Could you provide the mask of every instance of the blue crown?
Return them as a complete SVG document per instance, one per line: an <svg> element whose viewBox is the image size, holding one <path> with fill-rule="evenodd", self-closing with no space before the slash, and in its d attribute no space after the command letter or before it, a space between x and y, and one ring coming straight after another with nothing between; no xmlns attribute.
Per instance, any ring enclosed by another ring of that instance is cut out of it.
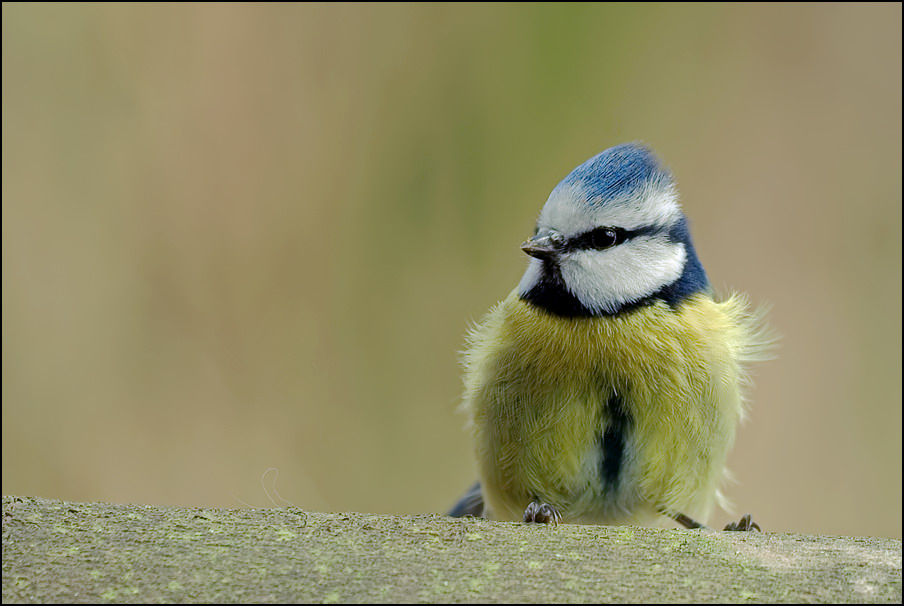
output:
<svg viewBox="0 0 904 606"><path fill-rule="evenodd" d="M633 142L612 147L591 158L576 168L560 182L556 189L578 183L586 194L588 200L594 200L602 203L615 198L629 196L637 189L646 184L664 188L671 186L673 181L670 172L662 166L657 156L648 148L641 143Z"/></svg>

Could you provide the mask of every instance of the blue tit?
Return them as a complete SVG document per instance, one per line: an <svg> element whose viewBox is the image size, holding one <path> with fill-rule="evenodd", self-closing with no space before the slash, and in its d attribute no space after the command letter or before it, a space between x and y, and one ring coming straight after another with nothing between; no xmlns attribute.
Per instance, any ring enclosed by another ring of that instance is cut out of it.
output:
<svg viewBox="0 0 904 606"><path fill-rule="evenodd" d="M483 516L494 520L659 526L671 519L687 527L702 527L720 498L719 488L738 422L743 418L747 362L763 358L770 342L762 327L762 313L751 311L744 295L716 298L694 248L672 176L650 149L636 142L607 149L576 168L555 187L540 213L535 234L520 246L531 260L518 286L469 333L463 358L465 393L462 406L476 455L479 481L449 514ZM735 528L749 529L757 526L746 516Z"/></svg>

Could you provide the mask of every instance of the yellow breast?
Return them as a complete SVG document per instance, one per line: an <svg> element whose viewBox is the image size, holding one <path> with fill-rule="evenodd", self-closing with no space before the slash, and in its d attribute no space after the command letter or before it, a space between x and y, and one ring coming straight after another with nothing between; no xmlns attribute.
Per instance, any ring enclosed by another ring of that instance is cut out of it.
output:
<svg viewBox="0 0 904 606"><path fill-rule="evenodd" d="M745 299L735 296L719 304L705 294L694 295L674 309L661 302L616 316L589 318L561 318L524 302L514 293L494 308L469 337L469 348L464 357L466 390L463 408L468 414L476 448L480 478L489 515L497 519L520 519L526 505L536 497L557 507L567 521L603 523L650 523L650 514L666 508L704 519L711 508L742 409L742 363L752 358L763 341L755 331L756 318L748 313ZM613 421L613 412L608 404L616 393L628 417L623 454L617 482L604 482L601 470L601 448L605 430Z"/></svg>

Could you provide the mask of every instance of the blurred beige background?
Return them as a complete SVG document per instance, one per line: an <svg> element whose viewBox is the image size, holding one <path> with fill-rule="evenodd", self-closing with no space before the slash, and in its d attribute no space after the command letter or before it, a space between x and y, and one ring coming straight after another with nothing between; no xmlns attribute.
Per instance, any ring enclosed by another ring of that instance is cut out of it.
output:
<svg viewBox="0 0 904 606"><path fill-rule="evenodd" d="M80 500L232 507L292 504L311 509L406 513L445 511L474 479L469 443L455 410L461 388L457 356L467 326L516 286L527 260L519 250L551 188L575 166L610 145L641 138L657 150L676 175L702 259L715 286L747 291L754 302L772 304L772 326L784 336L778 359L757 367L749 421L741 430L729 463L738 481L727 494L769 530L901 537L901 5L523 5L79 6L3 4L2 294L2 493Z"/></svg>

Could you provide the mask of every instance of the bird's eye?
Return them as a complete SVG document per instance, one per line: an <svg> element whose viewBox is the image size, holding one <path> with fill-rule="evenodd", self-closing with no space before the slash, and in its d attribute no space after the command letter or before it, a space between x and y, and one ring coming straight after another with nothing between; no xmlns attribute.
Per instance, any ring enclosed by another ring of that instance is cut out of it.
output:
<svg viewBox="0 0 904 606"><path fill-rule="evenodd" d="M618 243L619 239L619 234L614 228L602 227L591 231L589 240L591 247L595 249L603 249L608 248Z"/></svg>

